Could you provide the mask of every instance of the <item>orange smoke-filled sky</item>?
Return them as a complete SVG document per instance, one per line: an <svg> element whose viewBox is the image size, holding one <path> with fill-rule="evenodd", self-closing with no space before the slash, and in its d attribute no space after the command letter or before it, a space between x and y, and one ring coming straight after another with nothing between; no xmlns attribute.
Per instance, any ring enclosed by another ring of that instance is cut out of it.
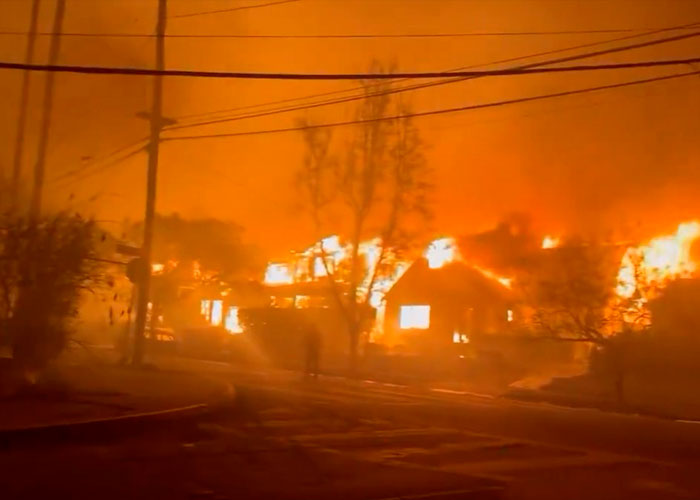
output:
<svg viewBox="0 0 700 500"><path fill-rule="evenodd" d="M422 118L416 121L429 147L426 155L435 171L434 231L453 235L482 230L512 211L530 212L539 226L549 233L613 233L622 237L641 237L668 230L682 220L700 216L700 75L665 82L486 110ZM383 34L625 29L651 29L700 22L700 0L301 0L267 7L168 20L168 34ZM246 228L246 238L274 254L305 245L313 238L292 181L304 154L298 133L162 143L157 210L195 217L214 216L236 221ZM150 108L150 77L58 75L47 168L46 207L71 208L111 221L141 217L144 203L146 156L143 152L116 164L92 162L149 134L147 122L135 115ZM167 68L182 69L299 72L364 72L373 59L410 71L446 70L619 37L626 33L597 34L390 39L308 39L170 38L166 45ZM468 105L690 71L688 66L608 72L485 78L408 93L415 111ZM164 114L185 123L185 116L356 87L356 82L246 81L166 78ZM153 33L156 0L67 0L64 32L117 33ZM66 64L148 67L153 65L153 39L64 37L59 62ZM12 163L21 74L3 69L0 79L5 111L0 119L0 166L7 171ZM596 58L586 62L612 62L700 56L700 38ZM223 133L293 126L297 112L177 131L178 135ZM25 167L26 180L34 157L44 74L33 74ZM169 0L170 16L267 2L260 0ZM4 0L0 31L26 31L29 18L30 0ZM22 61L25 41L20 35L0 35L0 61ZM335 105L309 111L310 118L319 122L351 119L353 105ZM43 0L39 30L51 31L54 2ZM49 38L39 37L36 61L46 61ZM81 175L55 181L62 173L82 168Z"/></svg>

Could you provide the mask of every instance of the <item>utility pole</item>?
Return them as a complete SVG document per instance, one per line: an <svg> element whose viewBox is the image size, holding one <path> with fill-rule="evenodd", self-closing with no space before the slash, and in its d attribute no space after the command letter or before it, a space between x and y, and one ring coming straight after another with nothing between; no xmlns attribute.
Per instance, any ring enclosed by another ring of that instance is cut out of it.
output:
<svg viewBox="0 0 700 500"><path fill-rule="evenodd" d="M11 204L12 210L16 209L18 203L23 153L27 111L29 96L30 77L31 72L26 70L23 74L19 113L18 117L11 183ZM28 64L32 63L34 50L36 39L36 35L40 5L40 0L33 0L24 61Z"/></svg>
<svg viewBox="0 0 700 500"><path fill-rule="evenodd" d="M148 310L151 275L151 259L157 183L157 175L160 135L163 124L162 111L162 97L163 75L153 75L152 102L150 117L150 137L147 179L147 190L142 251L142 258L144 267L139 285L136 313L134 348L132 363L137 366L142 363L144 357L145 339L145 327ZM167 14L167 0L158 0L158 10L156 30L156 70L163 70L165 66L165 37Z"/></svg>
<svg viewBox="0 0 700 500"><path fill-rule="evenodd" d="M49 71L46 75L43 104L43 114L39 138L37 157L34 173L34 181L30 209L30 219L36 221L40 215L41 209L43 185L44 181L46 155L50 129L53 103L55 72ZM62 26L65 12L65 0L57 0L50 47L48 65L57 65L60 48Z"/></svg>

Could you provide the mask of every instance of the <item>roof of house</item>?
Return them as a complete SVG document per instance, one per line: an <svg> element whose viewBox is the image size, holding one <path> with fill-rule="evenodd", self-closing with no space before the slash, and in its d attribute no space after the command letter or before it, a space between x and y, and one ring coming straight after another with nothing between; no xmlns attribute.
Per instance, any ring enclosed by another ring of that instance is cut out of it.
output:
<svg viewBox="0 0 700 500"><path fill-rule="evenodd" d="M488 301L505 301L509 299L510 290L496 280L488 277L481 271L463 262L454 262L437 269L430 269L426 259L420 258L408 269L387 294L387 300L409 300L419 302L429 302L437 300L445 300L463 303L476 303Z"/></svg>
<svg viewBox="0 0 700 500"><path fill-rule="evenodd" d="M269 295L281 297L292 297L302 295L317 297L329 297L333 295L333 290L327 279L319 279L321 280L299 282L295 283L278 285L268 285L264 288ZM341 284L336 284L342 292L345 287Z"/></svg>

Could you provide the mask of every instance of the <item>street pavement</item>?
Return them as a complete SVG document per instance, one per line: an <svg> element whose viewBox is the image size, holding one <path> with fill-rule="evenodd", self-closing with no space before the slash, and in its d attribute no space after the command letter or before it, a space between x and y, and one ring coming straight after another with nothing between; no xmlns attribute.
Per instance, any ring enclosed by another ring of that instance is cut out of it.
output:
<svg viewBox="0 0 700 500"><path fill-rule="evenodd" d="M236 404L194 422L172 424L115 442L108 439L79 444L8 450L0 454L0 490L5 498L91 498L334 499L650 499L700 499L700 480L696 472L700 463L700 425L689 423L514 401L482 395L334 377L306 380L292 372L235 370L226 364L198 363L196 369L236 385Z"/></svg>

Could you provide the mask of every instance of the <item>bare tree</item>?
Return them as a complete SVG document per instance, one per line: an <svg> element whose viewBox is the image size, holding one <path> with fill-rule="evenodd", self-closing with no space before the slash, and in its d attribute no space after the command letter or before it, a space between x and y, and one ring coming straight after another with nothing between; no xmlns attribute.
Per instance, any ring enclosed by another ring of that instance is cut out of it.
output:
<svg viewBox="0 0 700 500"><path fill-rule="evenodd" d="M331 189L330 180L337 165L336 159L331 153L330 148L332 137L332 130L327 128L323 129L310 127L311 123L307 118L297 119L297 126L301 128L303 140L306 150L303 163L297 174L297 182L307 203L308 212L311 216L316 232L321 231L323 209L328 205L332 198L333 194Z"/></svg>
<svg viewBox="0 0 700 500"><path fill-rule="evenodd" d="M348 267L344 270L342 289L339 285L340 271L331 267L323 248L320 249L330 286L347 323L351 370L356 369L359 341L371 312L369 304L371 293L378 278L389 271L387 261L399 246L405 246L412 236L407 227L412 216L428 217L430 182L423 144L418 130L410 119L390 119L395 115L406 115L409 111L408 104L403 100L392 98L390 80L370 80L361 82L365 98L358 104L355 115L359 123L352 131L340 154L332 154L330 130L307 127L302 132L307 152L298 179L319 236L324 226L323 213L328 206L337 207L343 211L349 224L348 233L349 250ZM361 243L369 234L380 235L382 248L371 269L367 269L361 253ZM373 64L372 71L382 71L381 65ZM301 121L302 125L312 125L307 121Z"/></svg>
<svg viewBox="0 0 700 500"><path fill-rule="evenodd" d="M420 231L416 229L421 224L413 225L409 223L417 216L424 222L432 217L429 197L433 187L430 180L432 173L428 166L424 153L425 145L420 136L419 130L410 118L396 120L393 126L391 147L389 153L389 172L390 182L388 200L388 214L381 229L382 247L367 287L371 292L378 277L388 273L385 264L389 252L406 247L420 236ZM397 116L408 116L412 111L407 101L399 94L396 99ZM370 300L367 294L366 301Z"/></svg>
<svg viewBox="0 0 700 500"><path fill-rule="evenodd" d="M635 293L625 296L618 294L617 272L619 267L619 250L613 247L592 245L560 248L552 252L544 265L535 271L536 277L524 284L525 301L532 310L530 322L534 331L541 336L556 340L588 343L604 354L607 369L613 377L615 392L619 403L624 403L624 386L627 351L633 335L649 325L648 311L640 305L639 299L646 294L647 282L639 265L635 263L636 287Z"/></svg>

